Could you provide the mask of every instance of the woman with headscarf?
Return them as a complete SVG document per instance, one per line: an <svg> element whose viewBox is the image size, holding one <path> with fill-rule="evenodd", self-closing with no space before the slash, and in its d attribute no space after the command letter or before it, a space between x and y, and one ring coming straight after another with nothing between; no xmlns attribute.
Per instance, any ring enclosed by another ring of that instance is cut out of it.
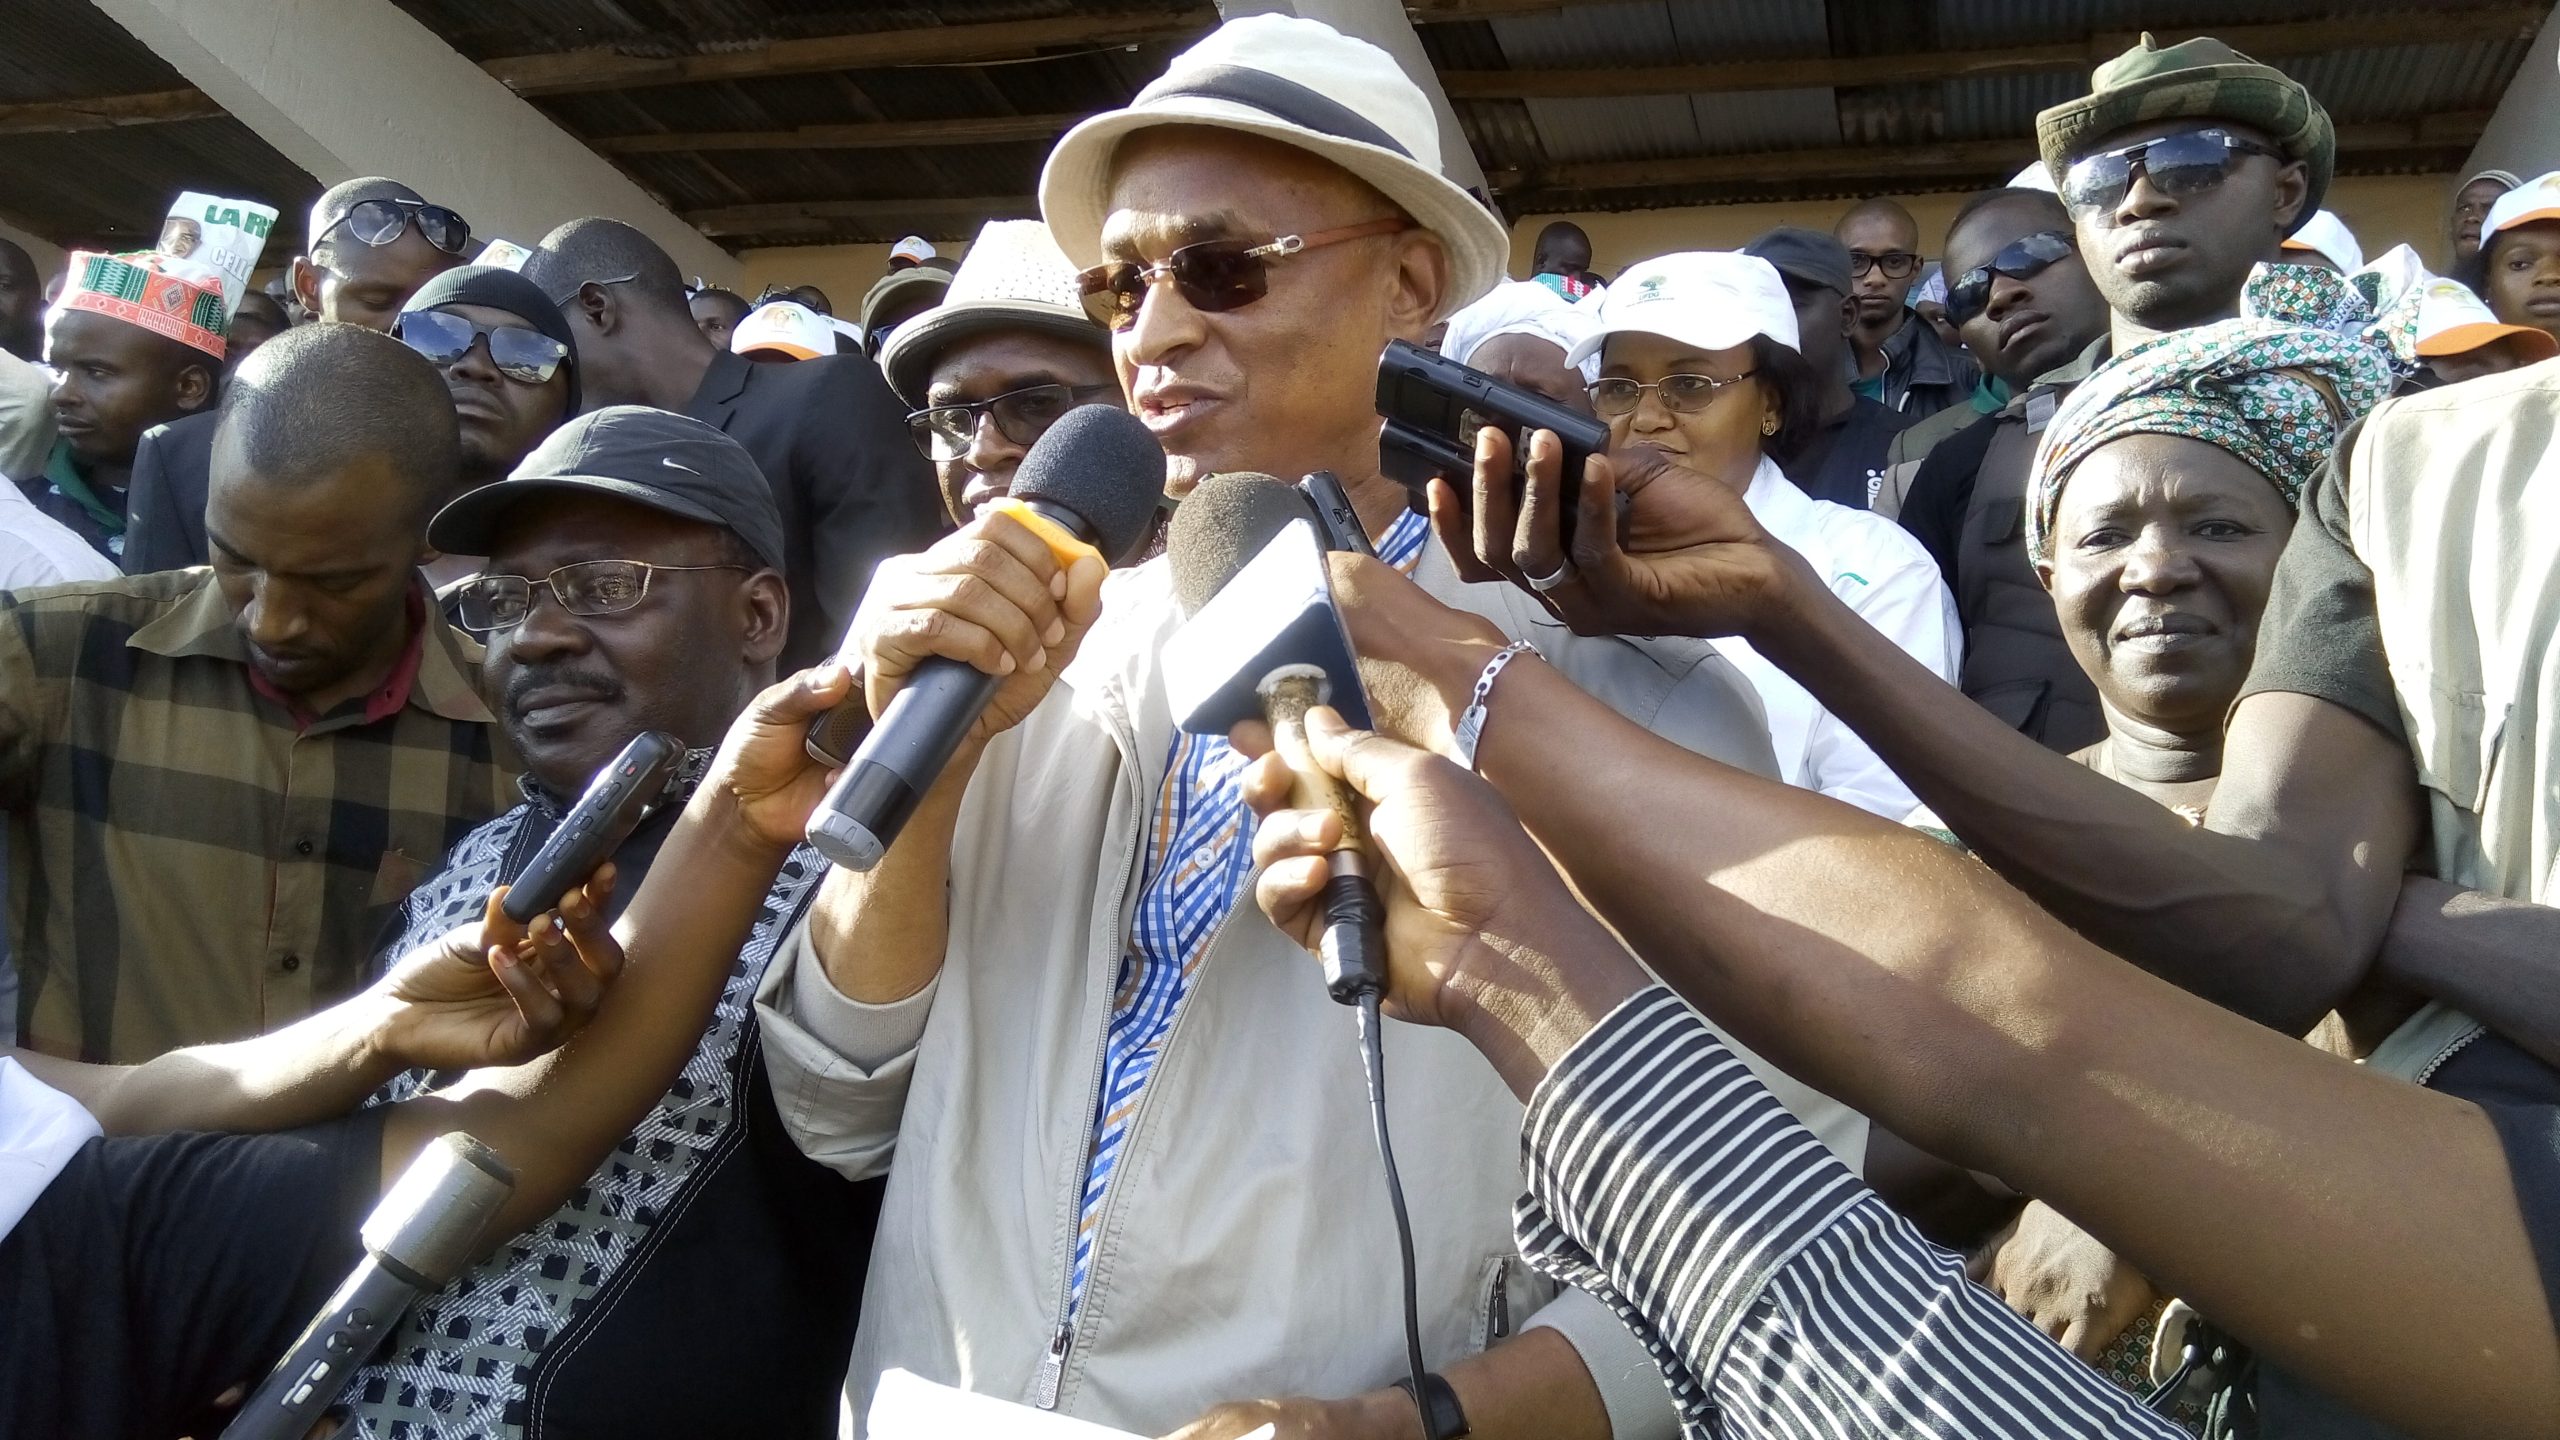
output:
<svg viewBox="0 0 2560 1440"><path fill-rule="evenodd" d="M2367 340L2247 317L2177 333L2123 353L2076 390L2048 427L2031 475L2025 524L2030 559L2056 604L2064 637L2100 694L2109 734L2073 758L2201 824L2221 772L2223 723L2248 674L2267 597L2303 491L2326 462L2339 432L2388 395L2393 379L2383 353ZM2154 1324L2164 1303L2144 1277L2045 1205L2032 1202L1974 1258L1972 1274L2031 1320L2127 1386L2147 1389ZM2341 1030L2324 1024L2327 1048L2349 1050Z"/></svg>

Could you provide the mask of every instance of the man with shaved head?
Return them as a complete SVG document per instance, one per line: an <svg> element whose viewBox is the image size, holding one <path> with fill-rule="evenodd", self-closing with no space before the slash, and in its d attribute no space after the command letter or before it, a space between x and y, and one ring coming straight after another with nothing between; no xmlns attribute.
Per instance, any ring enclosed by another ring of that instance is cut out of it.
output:
<svg viewBox="0 0 2560 1440"><path fill-rule="evenodd" d="M376 933L411 887L462 833L513 803L511 767L472 680L479 651L439 619L418 572L427 518L453 491L460 469L457 420L435 368L404 345L355 325L320 325L294 330L264 345L236 374L215 435L208 514L213 567L19 593L0 603L0 806L9 814L10 927L21 982L20 1043L64 1057L118 1063L274 1028L354 992Z"/></svg>
<svg viewBox="0 0 2560 1440"><path fill-rule="evenodd" d="M1908 297L1923 267L1918 226L1907 210L1892 200L1876 198L1856 204L1837 223L1833 233L1850 251L1853 282L1848 329L1855 390L1916 422L1969 398L1979 380L1979 369L1961 348L1948 343L1908 305Z"/></svg>
<svg viewBox="0 0 2560 1440"><path fill-rule="evenodd" d="M428 279L461 265L470 240L469 224L450 208L428 202L400 181L376 176L351 179L330 188L312 205L306 233L309 253L292 261L288 277L298 303L317 320L349 323L388 333L405 303ZM204 521L213 435L211 415L156 427L143 435L135 454L123 568L132 575L202 564L209 560Z"/></svg>
<svg viewBox="0 0 2560 1440"><path fill-rule="evenodd" d="M618 221L592 217L569 221L545 235L520 272L559 305L573 334L585 407L637 404L689 415L729 434L751 453L781 508L792 602L785 670L812 665L835 651L874 571L884 558L923 548L941 532L941 507L932 472L907 435L904 409L867 356L835 355L783 365L760 365L712 344L688 303L681 273L666 252L638 229Z"/></svg>

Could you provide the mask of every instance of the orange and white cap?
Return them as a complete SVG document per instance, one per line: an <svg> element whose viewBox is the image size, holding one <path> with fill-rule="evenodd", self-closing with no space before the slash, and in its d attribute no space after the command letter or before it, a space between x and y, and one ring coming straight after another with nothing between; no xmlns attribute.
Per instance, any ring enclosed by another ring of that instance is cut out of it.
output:
<svg viewBox="0 0 2560 1440"><path fill-rule="evenodd" d="M2501 323L2485 303L2467 287L2451 279L2435 278L2427 281L2418 298L2416 354L2422 357L2456 356L2503 340L2511 341L2523 363L2533 363L2560 355L2560 340L2539 328Z"/></svg>
<svg viewBox="0 0 2560 1440"><path fill-rule="evenodd" d="M2281 248L2292 251L2304 251L2322 255L2333 263L2341 274L2352 273L2367 263L2358 241L2341 219L2330 210L2322 209L2281 242Z"/></svg>
<svg viewBox="0 0 2560 1440"><path fill-rule="evenodd" d="M2560 221L2560 170L2533 177L2500 197L2492 206L2482 224L2481 236L2484 247L2490 237L2502 230L2537 221Z"/></svg>
<svg viewBox="0 0 2560 1440"><path fill-rule="evenodd" d="M742 357L760 352L780 353L798 361L836 354L836 333L823 316L805 306L785 300L764 304L739 321L732 331L731 349Z"/></svg>

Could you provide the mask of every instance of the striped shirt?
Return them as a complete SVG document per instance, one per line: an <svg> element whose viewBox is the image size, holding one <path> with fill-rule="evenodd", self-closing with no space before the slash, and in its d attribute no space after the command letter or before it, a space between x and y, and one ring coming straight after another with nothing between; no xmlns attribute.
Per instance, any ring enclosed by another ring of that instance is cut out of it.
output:
<svg viewBox="0 0 2560 1440"><path fill-rule="evenodd" d="M403 698L359 698L305 725L255 687L234 612L207 570L195 569L0 595L0 806L9 816L9 926L20 981L21 1043L49 1053L99 1062L134 1063L183 1045L241 1038L296 1020L360 988L367 959L398 904L465 832L516 803L498 730L473 687L478 649L439 622L428 629Z"/></svg>
<svg viewBox="0 0 2560 1440"><path fill-rule="evenodd" d="M1514 1214L1519 1247L1533 1266L1606 1302L1660 1363L1690 1437L1947 1437L1951 1440L2109 1436L2178 1440L2184 1435L1965 1279L1960 1259L1930 1244L1817 1142L1675 994L1657 985L1630 999L1576 1044L1531 1097L1522 1136L1528 1191Z"/></svg>
<svg viewBox="0 0 2560 1440"><path fill-rule="evenodd" d="M1101 1206L1146 1083L1153 1073L1193 975L1250 882L1252 817L1241 796L1240 779L1249 763L1220 738L1176 733L1147 843L1145 870L1105 1032L1092 1150L1080 1203L1079 1224L1069 1281L1068 1314L1072 1320L1083 1296ZM1377 546L1381 559L1409 573L1431 535L1427 517L1407 510L1399 515Z"/></svg>

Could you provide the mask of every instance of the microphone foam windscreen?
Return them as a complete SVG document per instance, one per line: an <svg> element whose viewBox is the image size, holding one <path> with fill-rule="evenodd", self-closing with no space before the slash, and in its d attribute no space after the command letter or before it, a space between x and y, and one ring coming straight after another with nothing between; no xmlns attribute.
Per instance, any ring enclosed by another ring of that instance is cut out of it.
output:
<svg viewBox="0 0 2560 1440"><path fill-rule="evenodd" d="M1054 504L1081 517L1094 534L1096 548L1113 564L1127 559L1147 537L1153 516L1162 501L1166 464L1163 449L1139 418L1112 405L1094 404L1069 409L1028 450L1018 468L1009 492L1016 499Z"/></svg>
<svg viewBox="0 0 2560 1440"><path fill-rule="evenodd" d="M1166 539L1174 595L1183 616L1196 614L1291 521L1312 518L1311 507L1303 494L1275 477L1259 472L1230 472L1213 475L1200 482L1176 510Z"/></svg>

